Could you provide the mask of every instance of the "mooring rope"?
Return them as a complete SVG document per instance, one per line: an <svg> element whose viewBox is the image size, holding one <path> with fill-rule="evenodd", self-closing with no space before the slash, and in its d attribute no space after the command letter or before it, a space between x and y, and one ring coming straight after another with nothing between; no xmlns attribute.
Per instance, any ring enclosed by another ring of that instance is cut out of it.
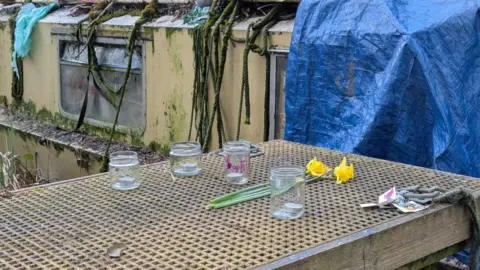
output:
<svg viewBox="0 0 480 270"><path fill-rule="evenodd" d="M471 192L463 188L456 188L456 189L449 191L442 195L433 199L431 203L437 203L460 204L467 208L469 212L472 225L472 237L470 255L470 269L478 269L478 253L480 245L480 223L474 197Z"/></svg>
<svg viewBox="0 0 480 270"><path fill-rule="evenodd" d="M87 39L83 51L86 47L88 54L88 65L87 80L92 77L95 85L100 92L103 92L95 80L95 76L91 76L92 72L96 74L102 84L109 91L120 94L120 99L117 106L114 99L113 104L116 109L116 113L102 161L102 170L106 172L109 160L108 155L116 128L125 93L127 91L126 86L130 76L135 43L141 26L152 19L157 15L156 1L152 1L140 12L139 10L129 11L122 11L109 14L106 13L113 8L114 1L109 2L101 1L94 5L88 16L90 22L87 27ZM94 42L96 33L96 29L98 25L114 17L123 16L127 14L139 14L140 18L135 23L129 37L126 45L126 49L128 53L128 59L125 74L122 83L117 90L106 83L101 73L101 69L98 63L95 51ZM86 108L88 103L88 89L87 89L77 124L75 130L78 130L82 126L86 112ZM76 32L77 40L80 42L83 20L78 23ZM100 93L105 97L105 94ZM111 102L113 101L107 98Z"/></svg>

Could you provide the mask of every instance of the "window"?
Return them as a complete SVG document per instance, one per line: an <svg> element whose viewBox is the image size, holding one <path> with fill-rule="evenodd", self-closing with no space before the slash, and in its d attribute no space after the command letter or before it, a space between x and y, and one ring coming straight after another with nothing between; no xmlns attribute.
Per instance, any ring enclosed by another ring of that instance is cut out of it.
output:
<svg viewBox="0 0 480 270"><path fill-rule="evenodd" d="M286 71L288 55L287 53L271 53L271 78L270 83L271 87L270 96L270 120L269 139L284 139L284 134L286 121L285 108L285 87Z"/></svg>
<svg viewBox="0 0 480 270"><path fill-rule="evenodd" d="M91 78L87 88L87 70L88 66L87 49L83 50L84 45L73 41L61 40L59 44L60 74L60 110L62 114L69 118L77 120L82 107L85 91L89 90L87 109L85 118L87 123L99 126L112 126L116 113L116 108L120 99L120 93L109 91L100 81L96 74L94 74L98 89ZM143 51L141 46L135 46L132 61L132 67L119 117L118 126L120 131L135 129L140 132L145 127L145 95L143 75ZM116 89L120 88L125 76L128 59L128 52L123 44L108 44L100 43L95 45L95 51L103 78L107 84Z"/></svg>

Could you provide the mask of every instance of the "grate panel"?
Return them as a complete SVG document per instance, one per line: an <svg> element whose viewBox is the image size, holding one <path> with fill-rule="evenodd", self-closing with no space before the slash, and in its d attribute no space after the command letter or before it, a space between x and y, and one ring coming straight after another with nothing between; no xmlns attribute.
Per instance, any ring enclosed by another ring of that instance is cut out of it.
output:
<svg viewBox="0 0 480 270"><path fill-rule="evenodd" d="M110 188L107 175L97 175L86 179L21 191L11 198L2 200L0 210L0 269L19 268L104 268L117 269L130 268L153 269L241 269L259 266L305 249L333 240L396 218L403 215L394 210L365 210L358 207L360 203L375 202L379 195L392 186L425 185L436 185L449 189L460 185L476 191L480 189L480 183L471 178L347 154L349 160L355 164L356 179L345 185L338 185L331 179L307 185L305 216L295 221L272 219L269 215L269 199L265 198L218 210L205 210L204 207L210 199L238 188L224 182L222 171L223 162L222 157L210 155L205 158L206 167L200 176L173 180L165 170L166 162L142 168L142 183L139 189L126 192L115 191ZM343 154L313 147L281 141L275 141L260 145L265 154L252 159L252 184L268 181L269 167L285 164L305 165L315 155L332 168L341 161ZM106 253L107 248L117 240L128 245L120 259L109 258Z"/></svg>

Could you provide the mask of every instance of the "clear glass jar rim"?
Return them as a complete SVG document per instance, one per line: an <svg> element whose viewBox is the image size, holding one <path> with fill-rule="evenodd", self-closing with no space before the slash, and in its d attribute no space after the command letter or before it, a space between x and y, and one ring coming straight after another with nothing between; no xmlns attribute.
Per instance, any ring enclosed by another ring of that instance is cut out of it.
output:
<svg viewBox="0 0 480 270"><path fill-rule="evenodd" d="M117 152L113 152L109 154L110 159L120 156L126 156L138 158L138 154L134 151L115 151Z"/></svg>
<svg viewBox="0 0 480 270"><path fill-rule="evenodd" d="M291 165L293 166L280 166L272 167L270 170L270 174L273 175L293 175L291 176L304 175L305 173L305 168L301 166L295 166Z"/></svg>
<svg viewBox="0 0 480 270"><path fill-rule="evenodd" d="M223 144L223 148L236 147L244 147L248 149L250 149L251 145L251 143L247 141L228 141Z"/></svg>
<svg viewBox="0 0 480 270"><path fill-rule="evenodd" d="M193 141L181 141L179 142L174 142L171 146L172 149L175 149L176 147L183 146L183 147L188 146L192 148L190 149L201 149L201 147L200 143ZM179 148L182 149L186 149L184 148Z"/></svg>
<svg viewBox="0 0 480 270"><path fill-rule="evenodd" d="M170 154L174 153L189 154L201 154L201 147L200 143L193 141L182 141L180 142L176 142L171 145L170 150Z"/></svg>

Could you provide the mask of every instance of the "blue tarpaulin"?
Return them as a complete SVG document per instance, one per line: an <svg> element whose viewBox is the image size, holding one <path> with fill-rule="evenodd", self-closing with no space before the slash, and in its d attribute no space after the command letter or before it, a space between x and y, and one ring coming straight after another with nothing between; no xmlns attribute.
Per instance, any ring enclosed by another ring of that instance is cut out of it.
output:
<svg viewBox="0 0 480 270"><path fill-rule="evenodd" d="M285 139L318 146L478 177L480 173L480 34L479 6L476 1L441 0L302 0L297 12L288 61L286 85L286 124Z"/></svg>

